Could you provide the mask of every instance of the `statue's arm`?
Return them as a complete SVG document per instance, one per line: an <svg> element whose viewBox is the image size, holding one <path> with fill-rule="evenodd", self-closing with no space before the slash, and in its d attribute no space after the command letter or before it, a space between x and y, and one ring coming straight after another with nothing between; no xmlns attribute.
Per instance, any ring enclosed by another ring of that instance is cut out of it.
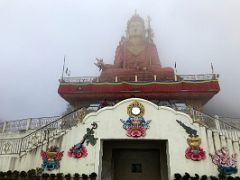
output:
<svg viewBox="0 0 240 180"><path fill-rule="evenodd" d="M150 61L151 61L150 64L152 66L158 65L161 66L160 61L157 50L156 46L153 44L151 45L150 58L151 58Z"/></svg>
<svg viewBox="0 0 240 180"><path fill-rule="evenodd" d="M122 52L123 51L121 46L119 46L116 50L114 63L114 67L117 68L123 68L123 59L122 61L123 57Z"/></svg>

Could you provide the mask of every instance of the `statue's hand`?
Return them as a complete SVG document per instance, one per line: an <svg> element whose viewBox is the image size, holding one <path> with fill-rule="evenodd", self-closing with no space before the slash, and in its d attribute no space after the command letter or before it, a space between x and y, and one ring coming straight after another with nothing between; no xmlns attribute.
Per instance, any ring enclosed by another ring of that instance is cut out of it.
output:
<svg viewBox="0 0 240 180"><path fill-rule="evenodd" d="M103 69L104 65L103 59L96 58L96 62L94 64L99 68L99 72L100 71Z"/></svg>

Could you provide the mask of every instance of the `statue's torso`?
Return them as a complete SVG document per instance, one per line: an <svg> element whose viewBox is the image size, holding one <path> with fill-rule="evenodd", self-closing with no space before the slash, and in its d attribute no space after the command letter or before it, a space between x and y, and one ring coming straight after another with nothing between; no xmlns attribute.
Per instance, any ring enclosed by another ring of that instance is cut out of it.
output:
<svg viewBox="0 0 240 180"><path fill-rule="evenodd" d="M148 43L147 42L143 44L139 45L133 45L127 41L118 47L115 58L115 64L120 67L123 68L130 69L145 70L149 68L150 66L155 65L159 66L160 68L160 62L158 57L157 50L154 44Z"/></svg>

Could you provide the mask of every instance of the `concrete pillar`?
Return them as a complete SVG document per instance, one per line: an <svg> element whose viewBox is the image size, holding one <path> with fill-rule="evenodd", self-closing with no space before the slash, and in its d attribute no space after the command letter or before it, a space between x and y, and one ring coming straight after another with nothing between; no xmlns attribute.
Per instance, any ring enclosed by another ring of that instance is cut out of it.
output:
<svg viewBox="0 0 240 180"><path fill-rule="evenodd" d="M27 120L26 131L30 130L32 119L33 118L30 118Z"/></svg>
<svg viewBox="0 0 240 180"><path fill-rule="evenodd" d="M5 133L6 130L7 122L5 121L3 126L2 133Z"/></svg>
<svg viewBox="0 0 240 180"><path fill-rule="evenodd" d="M198 80L198 76L195 74L194 76L195 80Z"/></svg>
<svg viewBox="0 0 240 180"><path fill-rule="evenodd" d="M115 76L115 82L118 82L118 78L119 77Z"/></svg>
<svg viewBox="0 0 240 180"><path fill-rule="evenodd" d="M215 120L214 118L215 122L215 124L217 131L221 134L220 124L218 119L220 118L216 115L214 116Z"/></svg>
<svg viewBox="0 0 240 180"><path fill-rule="evenodd" d="M157 80L157 76L155 74L154 76L154 81L156 81Z"/></svg>
<svg viewBox="0 0 240 180"><path fill-rule="evenodd" d="M216 151L217 150L221 149L221 144L220 140L219 133L215 132L213 134L213 138Z"/></svg>
<svg viewBox="0 0 240 180"><path fill-rule="evenodd" d="M177 81L177 74L175 72L174 76L174 80Z"/></svg>
<svg viewBox="0 0 240 180"><path fill-rule="evenodd" d="M232 139L228 138L227 139L227 146L231 155L232 154L234 153L233 147L233 144Z"/></svg>
<svg viewBox="0 0 240 180"><path fill-rule="evenodd" d="M135 76L135 82L139 81L138 80L138 78L136 74Z"/></svg>
<svg viewBox="0 0 240 180"><path fill-rule="evenodd" d="M238 154L237 155L237 159L239 163L240 161L240 152L239 141L234 141L233 144L234 153Z"/></svg>
<svg viewBox="0 0 240 180"><path fill-rule="evenodd" d="M199 130L200 131L199 134L202 141L201 146L206 152L209 152L208 146L208 142L207 138L206 129L205 127L200 127Z"/></svg>
<svg viewBox="0 0 240 180"><path fill-rule="evenodd" d="M209 151L209 153L214 154L215 152L214 143L213 136L213 132L212 131L208 129L207 131L208 145L209 149L208 147Z"/></svg>
<svg viewBox="0 0 240 180"><path fill-rule="evenodd" d="M226 138L224 135L220 135L221 146L223 147L227 147L227 143Z"/></svg>

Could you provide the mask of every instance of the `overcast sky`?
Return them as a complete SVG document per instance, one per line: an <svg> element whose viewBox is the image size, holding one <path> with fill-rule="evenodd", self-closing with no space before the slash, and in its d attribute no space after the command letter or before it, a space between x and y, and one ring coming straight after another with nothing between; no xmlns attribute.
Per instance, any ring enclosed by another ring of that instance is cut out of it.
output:
<svg viewBox="0 0 240 180"><path fill-rule="evenodd" d="M99 75L98 69L93 64L96 57L103 58L105 62L113 63L115 50L121 37L125 33L127 21L133 14L135 10L144 18L150 16L152 20L152 27L155 35L154 40L157 46L162 66L174 66L174 62L177 62L178 74L211 73L210 63L213 62L215 72L220 74L220 80L221 92L208 103L206 107L209 113L235 117L240 117L240 97L238 92L240 86L239 73L240 61L240 0L126 0L18 0L0 0L0 82L0 120L6 120L57 115L63 112L66 107L66 102L57 94L58 83L61 73L64 55L66 55L66 65L72 71L72 76Z"/></svg>

